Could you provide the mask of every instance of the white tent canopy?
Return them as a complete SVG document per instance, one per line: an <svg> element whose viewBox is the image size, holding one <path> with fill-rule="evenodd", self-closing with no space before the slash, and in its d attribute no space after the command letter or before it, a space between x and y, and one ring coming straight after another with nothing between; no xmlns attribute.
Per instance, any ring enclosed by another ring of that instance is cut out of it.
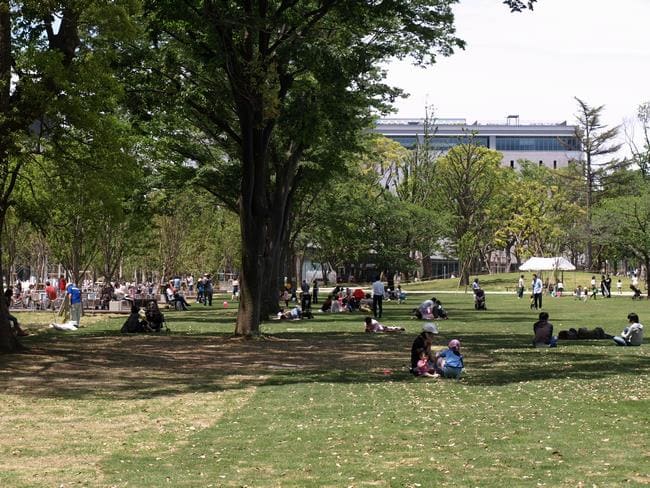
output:
<svg viewBox="0 0 650 488"><path fill-rule="evenodd" d="M565 257L551 257L547 258L541 257L532 257L519 267L519 271L552 271L556 270L567 271L573 271L576 269Z"/></svg>

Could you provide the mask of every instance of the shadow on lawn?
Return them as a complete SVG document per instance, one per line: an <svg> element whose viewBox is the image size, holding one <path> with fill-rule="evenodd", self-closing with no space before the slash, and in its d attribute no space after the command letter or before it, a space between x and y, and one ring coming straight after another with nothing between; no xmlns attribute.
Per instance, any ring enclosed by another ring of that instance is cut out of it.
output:
<svg viewBox="0 0 650 488"><path fill-rule="evenodd" d="M366 334L358 332L322 332L278 333L260 340L246 340L219 333L193 335L179 332L159 335L124 335L111 331L87 331L82 335L46 334L31 341L31 351L21 355L0 356L0 383L5 391L29 395L74 398L109 398L140 399L200 391L216 391L258 386L316 382L333 383L378 383L390 381L417 381L407 371L413 334ZM468 369L466 384L471 385L497 385L554 378L593 379L628 372L650 373L650 360L642 348L617 348L608 341L588 341L552 349L536 349L527 346L529 334L506 335L463 333L462 326L437 339L439 349L453 335L462 338Z"/></svg>

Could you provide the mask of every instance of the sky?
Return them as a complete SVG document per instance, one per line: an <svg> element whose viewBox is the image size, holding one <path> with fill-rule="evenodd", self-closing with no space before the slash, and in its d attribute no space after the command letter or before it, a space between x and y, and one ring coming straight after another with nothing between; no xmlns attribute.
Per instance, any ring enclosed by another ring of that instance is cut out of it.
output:
<svg viewBox="0 0 650 488"><path fill-rule="evenodd" d="M575 123L577 96L592 106L605 105L601 121L609 126L622 124L624 120L634 120L638 105L650 100L650 0L539 0L532 12L513 13L499 0L462 0L454 8L458 37L466 41L466 47L448 58L438 57L436 64L423 69L414 66L407 61L387 64L388 83L410 93L409 98L395 102L398 112L391 117L423 118L425 105L433 105L437 118L464 118L469 122L505 122L506 115L519 115L522 123L527 121Z"/></svg>

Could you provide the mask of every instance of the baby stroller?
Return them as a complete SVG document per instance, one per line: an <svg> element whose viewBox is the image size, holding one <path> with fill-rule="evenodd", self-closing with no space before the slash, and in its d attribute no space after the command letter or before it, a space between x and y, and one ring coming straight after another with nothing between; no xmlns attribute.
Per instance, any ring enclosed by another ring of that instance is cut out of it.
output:
<svg viewBox="0 0 650 488"><path fill-rule="evenodd" d="M475 291L475 301L474 305L476 310L486 310L486 300L485 293L482 289L478 289L476 290Z"/></svg>
<svg viewBox="0 0 650 488"><path fill-rule="evenodd" d="M630 288L633 292L634 293L632 297L633 301L635 299L640 299L641 297L641 290L637 287L633 285L630 285Z"/></svg>

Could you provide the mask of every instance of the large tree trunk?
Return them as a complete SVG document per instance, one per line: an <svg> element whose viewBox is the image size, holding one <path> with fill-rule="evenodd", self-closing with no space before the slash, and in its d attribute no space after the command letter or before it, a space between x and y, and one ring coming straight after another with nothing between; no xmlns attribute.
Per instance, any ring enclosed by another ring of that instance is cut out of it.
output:
<svg viewBox="0 0 650 488"><path fill-rule="evenodd" d="M21 348L21 346L13 332L8 316L9 316L8 304L4 298L4 296L0 296L0 352L13 352ZM4 223L6 214L6 210L0 208L0 229L4 229ZM2 242L0 239L0 276L3 276L2 264L3 258Z"/></svg>
<svg viewBox="0 0 650 488"><path fill-rule="evenodd" d="M242 271L240 277L241 292L235 334L242 336L251 336L259 334L262 303L262 291L265 261L264 256L270 229L269 214L269 202L267 198L267 175L268 139L270 135L264 129L262 112L253 108L264 106L260 98L256 104L254 99L238 98L240 127L242 136L242 152L241 157L242 169L241 188L239 202L239 210L242 244Z"/></svg>
<svg viewBox="0 0 650 488"><path fill-rule="evenodd" d="M9 172L9 155L10 133L9 125L11 106L10 96L11 74L11 37L10 32L11 24L8 0L2 0L0 4L0 166L5 175L2 181L0 200L0 232L5 232L5 220L8 206L8 202L15 180ZM8 306L4 299L0 299L0 351L7 352L15 351L19 345L12 331L8 316ZM2 239L0 239L0 276L4 275L2 268L3 258ZM11 282L7 280L7 286Z"/></svg>
<svg viewBox="0 0 650 488"><path fill-rule="evenodd" d="M263 266L264 262L263 258L264 240L257 228L263 228L262 219L256 218L243 210L240 216L242 232L242 268L239 281L241 289L239 306L235 334L243 336L259 335L260 315L261 307Z"/></svg>
<svg viewBox="0 0 650 488"><path fill-rule="evenodd" d="M282 232L274 225L273 227L274 235L267 238L271 243L266 255L265 260L262 288L262 304L260 320L265 320L271 315L276 314L279 310L279 303L278 296L283 284L283 268L286 268L289 279L292 275L288 272L287 259L291 254L289 251L289 231Z"/></svg>

